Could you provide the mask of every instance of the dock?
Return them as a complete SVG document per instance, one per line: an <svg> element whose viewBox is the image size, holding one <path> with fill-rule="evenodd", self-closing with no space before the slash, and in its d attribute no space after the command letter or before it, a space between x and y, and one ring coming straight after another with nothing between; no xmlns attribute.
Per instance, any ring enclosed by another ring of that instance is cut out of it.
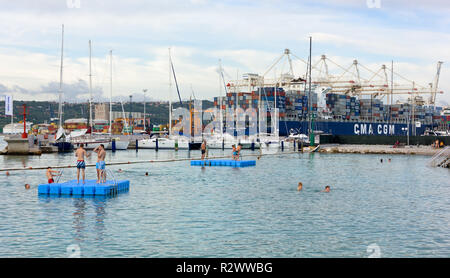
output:
<svg viewBox="0 0 450 278"><path fill-rule="evenodd" d="M417 155L421 155L432 156L436 154L443 149L435 148L429 146L405 145L394 148L392 145L349 145L331 144L329 145L322 145L319 151L321 153L343 153L366 154L396 154Z"/></svg>
<svg viewBox="0 0 450 278"><path fill-rule="evenodd" d="M193 166L219 166L240 167L246 167L253 166L257 165L255 160L192 160L190 165Z"/></svg>
<svg viewBox="0 0 450 278"><path fill-rule="evenodd" d="M95 180L85 180L85 184L79 183L75 180L71 180L63 183L41 184L38 187L38 195L47 195L60 196L62 195L78 197L109 196L113 196L129 191L130 182L127 180L113 181L109 180L104 183L99 183Z"/></svg>
<svg viewBox="0 0 450 278"><path fill-rule="evenodd" d="M41 149L36 145L34 143L34 137L22 138L21 137L16 135L12 135L4 138L4 139L8 144L6 148L4 150L0 151L0 154L5 155L41 155L42 153Z"/></svg>

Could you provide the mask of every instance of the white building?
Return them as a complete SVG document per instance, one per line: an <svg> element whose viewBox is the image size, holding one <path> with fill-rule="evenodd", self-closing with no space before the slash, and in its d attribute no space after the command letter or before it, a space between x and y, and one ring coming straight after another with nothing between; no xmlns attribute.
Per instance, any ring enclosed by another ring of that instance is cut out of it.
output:
<svg viewBox="0 0 450 278"><path fill-rule="evenodd" d="M23 133L24 126L23 123L14 123L12 124L8 124L4 126L3 131L4 134L19 134ZM26 125L26 132L27 134L30 130L33 124L32 122L27 122Z"/></svg>

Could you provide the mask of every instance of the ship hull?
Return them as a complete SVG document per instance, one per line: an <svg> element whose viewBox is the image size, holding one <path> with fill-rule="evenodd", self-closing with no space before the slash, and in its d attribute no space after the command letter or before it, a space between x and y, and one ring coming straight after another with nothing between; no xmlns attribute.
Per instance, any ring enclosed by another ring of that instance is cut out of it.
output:
<svg viewBox="0 0 450 278"><path fill-rule="evenodd" d="M314 121L314 130L321 131L326 134L339 135L369 135L378 136L407 135L408 129L408 125L404 123L373 122L347 121L349 122L326 121ZM279 136L285 136L289 135L290 131L294 131L298 133L308 134L308 128L309 124L308 121L279 121ZM421 127L415 127L415 135L420 135L424 133L426 129L432 129L432 125L421 125ZM410 123L409 128L410 135L414 134L413 126Z"/></svg>
<svg viewBox="0 0 450 278"><path fill-rule="evenodd" d="M70 142L66 142L60 141L62 142L57 142L53 144L54 146L58 147L58 152L62 153L63 152L68 152L73 151L74 147Z"/></svg>

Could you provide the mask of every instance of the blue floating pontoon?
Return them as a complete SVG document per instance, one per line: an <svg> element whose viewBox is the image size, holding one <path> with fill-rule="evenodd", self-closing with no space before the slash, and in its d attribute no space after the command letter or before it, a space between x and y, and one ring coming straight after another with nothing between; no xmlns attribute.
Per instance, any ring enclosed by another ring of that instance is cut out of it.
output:
<svg viewBox="0 0 450 278"><path fill-rule="evenodd" d="M257 165L255 160L192 160L191 162L191 166L220 166L241 167L246 167L253 166Z"/></svg>
<svg viewBox="0 0 450 278"><path fill-rule="evenodd" d="M81 180L78 185L76 180L72 180L63 183L41 184L38 187L38 194L43 195L70 195L79 197L86 196L107 196L116 195L128 191L130 182L127 180L112 181L110 180L103 183L98 184L95 180L86 180L84 186Z"/></svg>

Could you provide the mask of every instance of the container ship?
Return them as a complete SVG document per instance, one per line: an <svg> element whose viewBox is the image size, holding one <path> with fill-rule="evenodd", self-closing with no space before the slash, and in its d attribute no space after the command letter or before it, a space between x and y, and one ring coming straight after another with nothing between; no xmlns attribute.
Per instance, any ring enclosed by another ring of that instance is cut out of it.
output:
<svg viewBox="0 0 450 278"><path fill-rule="evenodd" d="M430 88L419 87L413 80L410 87L399 84L393 82L394 70L391 71L391 80L387 79L386 66L382 66L379 73L373 75L385 78L380 81L372 80L366 80L361 77L358 62L354 59L353 64L356 70L352 78L333 78L327 71L325 76L317 72L317 77L308 84L307 76L295 78L290 65L290 73L282 74L271 80L266 79L267 72L261 76L257 74L244 74L240 80L224 82L225 96L214 97L214 106L223 111L239 108L246 110L252 107L259 118L261 113L267 113L267 123L271 121L272 116L277 117L279 121L278 127L278 135L287 136L292 133L303 134L309 134L311 130L316 134L321 133L335 135L371 135L376 136L421 135L430 130L449 130L450 118L443 107L435 106L435 100L437 91L441 62L438 62L438 70L434 81ZM290 51L286 49L284 53L289 63L291 63ZM396 95L408 95L407 100L401 101ZM326 56L322 55L321 60L326 69ZM428 99L423 98L424 94L430 95ZM394 94L397 99L394 103Z"/></svg>
<svg viewBox="0 0 450 278"><path fill-rule="evenodd" d="M214 97L215 108L223 110L241 108L245 111L248 108L253 108L257 111L265 111L269 123L274 110L270 108L275 106L275 98L279 118L278 131L280 136L286 136L292 133L308 134L310 122L309 116L312 120L312 129L317 133L323 133L335 135L407 135L408 129L411 135L422 135L426 131L449 126L450 116L441 115L442 107L423 106L400 103L391 105L384 105L382 101L377 99L360 99L346 95L330 93L324 94L325 106L320 106L316 92L311 94L311 103L309 102L308 95L305 91L285 91L281 88L277 88L277 96L275 97L275 87L263 87L259 92L255 91L250 93L227 93L226 97ZM312 105L311 110L308 105Z"/></svg>

